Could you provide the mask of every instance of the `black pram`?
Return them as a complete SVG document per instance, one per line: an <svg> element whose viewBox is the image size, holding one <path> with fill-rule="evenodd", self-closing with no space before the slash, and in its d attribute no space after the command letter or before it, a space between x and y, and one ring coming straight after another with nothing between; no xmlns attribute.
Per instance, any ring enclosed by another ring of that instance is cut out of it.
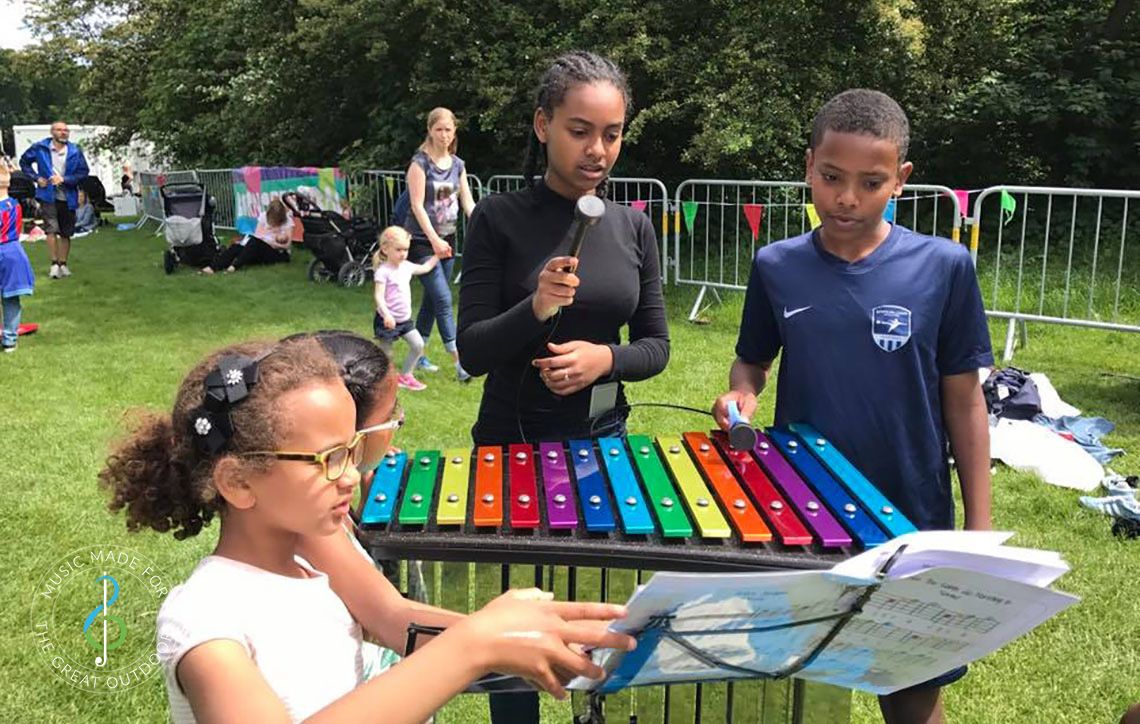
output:
<svg viewBox="0 0 1140 724"><path fill-rule="evenodd" d="M171 275L180 263L200 269L210 265L219 251L219 244L214 232L213 219L216 201L207 194L203 186L194 182L164 184L160 189L164 210L164 232L168 246L163 255L165 272Z"/></svg>
<svg viewBox="0 0 1140 724"><path fill-rule="evenodd" d="M343 286L360 286L367 280L371 267L371 255L375 251L379 229L374 220L363 218L347 219L339 213L322 210L311 199L295 192L287 192L280 197L296 217L301 219L303 227L303 244L315 257L308 267L308 276L311 281L319 282L336 281Z"/></svg>

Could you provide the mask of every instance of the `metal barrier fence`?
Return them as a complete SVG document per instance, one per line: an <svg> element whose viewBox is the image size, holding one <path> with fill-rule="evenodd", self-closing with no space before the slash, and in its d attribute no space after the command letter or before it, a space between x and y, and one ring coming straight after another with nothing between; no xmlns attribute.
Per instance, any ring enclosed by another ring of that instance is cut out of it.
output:
<svg viewBox="0 0 1140 724"><path fill-rule="evenodd" d="M711 290L719 301L719 289L745 290L756 248L779 240L804 233L814 226L808 186L805 182L690 179L677 186L674 198L673 283L699 286L700 290L688 317L691 322L699 317L706 293ZM912 184L904 187L902 194L895 202L894 213L897 221L916 231L958 240L962 221L959 199L952 189L941 185Z"/></svg>
<svg viewBox="0 0 1140 724"><path fill-rule="evenodd" d="M197 171L198 182L202 184L207 194L214 197L216 203L213 220L214 228L236 229L236 211L233 182L233 169L208 169Z"/></svg>
<svg viewBox="0 0 1140 724"><path fill-rule="evenodd" d="M160 188L165 184L172 183L193 183L198 181L197 171L191 170L159 172L139 172L135 175L142 201L142 210L136 227L141 228L149 219L159 222L159 228L157 233L161 232L164 222L165 216Z"/></svg>
<svg viewBox="0 0 1140 724"><path fill-rule="evenodd" d="M1008 320L1003 359L1011 360L1019 327L1024 342L1026 321L1122 331L1140 331L1140 262L1128 255L1128 213L1140 197L1140 191L1014 186L996 186L981 190L973 200L969 242L990 317ZM671 269L674 283L700 287L688 317L697 319L709 291L745 289L756 248L807 231L812 225L809 189L805 182L692 179L680 183L671 199L663 182L650 178L611 178L608 197L649 214L659 235L662 281L667 281ZM152 219L162 224L164 216L160 188L163 183L198 182L217 200L215 227L234 229L235 217L231 168L137 173L142 209L139 226ZM955 191L942 185L910 184L895 202L895 220L919 232L959 240L964 210ZM404 170L366 170L348 174L349 193L354 213L375 218L382 227L390 223L395 202L406 187ZM485 194L513 191L523 186L522 175L494 175L484 185L478 176L467 174L475 201ZM455 254L461 257L467 218L461 214Z"/></svg>
<svg viewBox="0 0 1140 724"><path fill-rule="evenodd" d="M648 214L651 220L659 220L660 225L654 224L654 229L658 236L659 258L661 278L663 283L667 281L668 263L668 243L669 195L664 183L655 178L621 177L609 178L607 185L607 197L611 200ZM500 193L518 190L524 186L524 177L520 175L495 175L488 179L487 187L488 193Z"/></svg>
<svg viewBox="0 0 1140 724"><path fill-rule="evenodd" d="M994 186L981 191L975 203L971 232L971 246L978 249L978 274L989 317L1008 320L1003 358L1006 363L1013 358L1017 326L1021 322L1022 342L1028 341L1024 322L1037 322L1131 332L1140 331L1140 292L1137 288L1140 262L1128 249L1128 209L1140 200L1140 191L1017 186Z"/></svg>
<svg viewBox="0 0 1140 724"><path fill-rule="evenodd" d="M381 228L390 225L395 203L407 187L405 170L365 170L349 174L349 192L354 214L375 218ZM466 231L466 215L460 212L457 227L455 256L462 257L462 247ZM483 184L478 176L467 173L468 182L473 198L477 202L484 195Z"/></svg>

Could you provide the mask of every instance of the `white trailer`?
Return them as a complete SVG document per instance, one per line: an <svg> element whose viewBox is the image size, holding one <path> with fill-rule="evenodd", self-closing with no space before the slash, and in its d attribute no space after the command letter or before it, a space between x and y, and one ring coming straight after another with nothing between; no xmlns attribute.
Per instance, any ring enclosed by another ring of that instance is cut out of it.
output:
<svg viewBox="0 0 1140 724"><path fill-rule="evenodd" d="M124 163L130 163L135 172L152 168L153 150L149 143L136 141L124 147L96 149L95 144L113 128L109 126L95 125L70 125L70 141L81 147L88 162L91 174L99 178L109 196L120 194L120 182ZM15 154L12 159L15 164L27 148L39 141L50 136L50 124L14 126Z"/></svg>

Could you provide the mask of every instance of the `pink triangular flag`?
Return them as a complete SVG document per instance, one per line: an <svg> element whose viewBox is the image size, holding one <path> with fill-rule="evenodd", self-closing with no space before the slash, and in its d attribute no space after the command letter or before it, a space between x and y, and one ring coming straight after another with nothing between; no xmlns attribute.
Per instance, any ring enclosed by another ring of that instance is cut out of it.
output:
<svg viewBox="0 0 1140 724"><path fill-rule="evenodd" d="M754 241L757 240L764 207L760 204L747 203L743 205L743 212L749 224Z"/></svg>
<svg viewBox="0 0 1140 724"><path fill-rule="evenodd" d="M647 200L635 200L630 202L630 206L636 211L640 212L644 212L647 206Z"/></svg>
<svg viewBox="0 0 1140 724"><path fill-rule="evenodd" d="M962 217L967 217L969 214L969 190L957 189L953 191L958 200L960 213Z"/></svg>

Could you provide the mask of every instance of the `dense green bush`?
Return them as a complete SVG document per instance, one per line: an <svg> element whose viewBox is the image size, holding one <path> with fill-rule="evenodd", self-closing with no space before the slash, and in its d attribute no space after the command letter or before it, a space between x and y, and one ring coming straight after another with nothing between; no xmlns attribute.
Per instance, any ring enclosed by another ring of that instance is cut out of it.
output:
<svg viewBox="0 0 1140 724"><path fill-rule="evenodd" d="M461 153L479 173L517 172L531 114L531 88L544 63L557 51L580 46L613 56L629 73L637 101L619 171L676 180L689 176L796 178L800 173L811 114L829 96L852 85L881 88L899 99L913 119L916 180L975 187L996 182L1045 183L1137 187L1140 177L1140 14L1136 0L958 0L867 0L818 3L805 0L672 2L665 0L125 0L39 0L33 24L87 68L72 107L76 117L146 135L179 163L203 166L294 163L402 166L423 133L422 118L433 105L451 106L462 119Z"/></svg>

